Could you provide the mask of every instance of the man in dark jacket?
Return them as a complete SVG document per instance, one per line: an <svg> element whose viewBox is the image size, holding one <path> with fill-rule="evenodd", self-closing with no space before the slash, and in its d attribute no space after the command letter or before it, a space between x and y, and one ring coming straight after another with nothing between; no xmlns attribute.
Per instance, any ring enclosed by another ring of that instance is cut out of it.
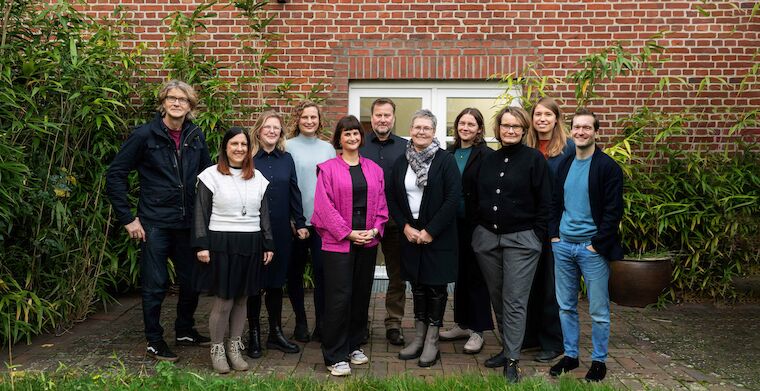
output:
<svg viewBox="0 0 760 391"><path fill-rule="evenodd" d="M401 323L404 314L406 285L401 276L400 242L401 231L394 221L390 220L386 223L384 235L381 240L381 249L384 256L386 269L388 276L388 284L385 303L387 314L385 319L386 339L393 345L401 346L405 343ZM390 98L377 98L371 105L371 125L373 130L360 150L360 154L378 164L384 171L386 188L391 178L391 172L395 163L405 152L407 141L392 132L395 122L395 104Z"/></svg>
<svg viewBox="0 0 760 391"><path fill-rule="evenodd" d="M555 280L557 300L559 305L565 355L561 361L550 369L550 375L556 376L579 367L578 355L579 325L577 307L580 275L583 276L588 291L589 311L592 320L592 363L585 377L589 381L601 381L606 375L606 363L610 326L608 283L610 270L608 262L622 259L623 252L618 228L623 215L623 172L616 162L595 146L595 138L599 128L599 122L593 113L585 109L577 111L572 121L571 135L576 147L574 152L562 160L559 165L549 229L555 261Z"/></svg>
<svg viewBox="0 0 760 391"><path fill-rule="evenodd" d="M160 360L177 361L177 356L169 348L163 338L163 329L160 323L161 306L169 285L167 259L172 258L179 288L175 328L177 345L208 345L210 340L195 330L193 316L198 303L198 293L192 288L191 277L195 255L190 246L190 230L193 213L197 175L211 164L207 145L202 131L192 122L192 111L199 101L193 87L183 82L174 80L167 83L159 94L158 113L152 121L135 129L121 147L107 171L107 192L119 223L124 226L130 238L140 241L141 253L141 276L143 312L148 355ZM128 197L128 176L133 169L138 172L140 192L136 218L132 212Z"/></svg>

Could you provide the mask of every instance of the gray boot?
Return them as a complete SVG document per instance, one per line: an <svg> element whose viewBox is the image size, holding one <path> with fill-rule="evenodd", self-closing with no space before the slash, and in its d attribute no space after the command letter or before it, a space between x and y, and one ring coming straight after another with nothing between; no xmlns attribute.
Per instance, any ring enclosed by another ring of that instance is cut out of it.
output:
<svg viewBox="0 0 760 391"><path fill-rule="evenodd" d="M223 374L230 372L230 368L225 353L225 349L223 343L214 344L212 343L210 350L210 354L213 370L218 373Z"/></svg>
<svg viewBox="0 0 760 391"><path fill-rule="evenodd" d="M416 333L414 339L405 347L400 351L398 357L402 360L409 360L418 358L422 354L423 346L428 326L423 322L415 319L415 327Z"/></svg>
<svg viewBox="0 0 760 391"><path fill-rule="evenodd" d="M237 371L246 371L250 368L248 364L243 357L241 351L245 348L242 342L240 336L228 339L226 353L227 357L232 368Z"/></svg>
<svg viewBox="0 0 760 391"><path fill-rule="evenodd" d="M440 356L438 345L439 335L439 326L428 326L427 332L422 353L419 358L418 366L423 367L429 367L435 365Z"/></svg>

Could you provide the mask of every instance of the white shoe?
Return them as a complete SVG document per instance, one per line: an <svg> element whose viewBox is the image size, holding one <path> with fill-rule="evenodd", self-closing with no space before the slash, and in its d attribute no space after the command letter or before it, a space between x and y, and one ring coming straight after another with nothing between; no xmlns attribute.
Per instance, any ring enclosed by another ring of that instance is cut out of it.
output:
<svg viewBox="0 0 760 391"><path fill-rule="evenodd" d="M365 364L369 362L369 360L362 350L356 350L349 354L350 362L351 364L358 365Z"/></svg>
<svg viewBox="0 0 760 391"><path fill-rule="evenodd" d="M462 329L458 324L448 330L439 332L439 336L442 341L448 341L469 338L473 332L469 329Z"/></svg>
<svg viewBox="0 0 760 391"><path fill-rule="evenodd" d="M476 332L472 332L468 341L464 346L464 352L468 354L475 354L480 352L484 344L484 340L481 333Z"/></svg>
<svg viewBox="0 0 760 391"><path fill-rule="evenodd" d="M327 370L330 371L331 375L336 376L345 376L350 375L351 369L348 363L343 361L327 366Z"/></svg>

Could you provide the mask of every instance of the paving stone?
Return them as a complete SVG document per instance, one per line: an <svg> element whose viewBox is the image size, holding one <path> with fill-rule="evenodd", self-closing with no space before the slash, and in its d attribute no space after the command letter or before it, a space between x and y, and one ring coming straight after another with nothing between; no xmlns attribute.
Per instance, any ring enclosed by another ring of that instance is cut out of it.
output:
<svg viewBox="0 0 760 391"><path fill-rule="evenodd" d="M45 335L33 338L32 343L13 346L13 363L17 370L54 371L60 364L88 371L125 367L134 372L152 374L155 363L145 353L139 296L128 296L109 306L109 310L96 313L61 336ZM688 362L674 359L653 349L654 342L632 334L632 324L644 311L613 306L607 384L623 389L726 390L742 389L729 379L690 367ZM495 331L484 331L485 344L480 354L461 354L465 341L441 342L442 359L432 368L419 368L416 360L400 361L397 356L402 347L390 345L385 338L384 315L384 293L374 295L370 309L371 318L369 343L362 347L371 359L369 365L351 366L354 377L384 377L404 374L425 379L465 373L502 376L502 368L486 369L482 363L502 349ZM276 375L281 377L300 376L322 379L340 384L346 380L331 377L325 368L319 342L299 343L302 349L299 354L286 354L276 350L265 350L263 357L257 360L247 359L252 368L248 372L232 374L239 377ZM208 357L208 348L171 346L181 358L176 366L201 373L211 373ZM591 343L590 333L591 325L587 312L587 302L579 304L582 330L580 344L581 367L568 375L578 378L584 377L590 363ZM557 382L547 374L551 364L533 362L536 352L525 352L520 363L524 377L538 377ZM169 328L176 312L176 295L169 295L161 311L169 342L174 334ZM202 297L197 318L198 330L205 334L212 298ZM406 338L410 340L414 336L411 298L408 297L402 324ZM286 300L283 309L283 323L286 335L291 336L295 318ZM669 322L655 320L647 323L643 329L673 332L677 332ZM453 324L452 300L449 300L444 329ZM307 317L313 328L314 321L311 306L311 294L307 294ZM7 349L0 352L7 359L9 355ZM266 316L259 321L266 325ZM261 341L266 341L266 331ZM4 365L0 370L9 370Z"/></svg>

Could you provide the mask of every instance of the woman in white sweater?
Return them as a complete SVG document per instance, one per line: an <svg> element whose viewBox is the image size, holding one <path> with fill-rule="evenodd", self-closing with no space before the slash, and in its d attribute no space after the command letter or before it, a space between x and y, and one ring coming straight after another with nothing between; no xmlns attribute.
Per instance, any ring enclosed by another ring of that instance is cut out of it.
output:
<svg viewBox="0 0 760 391"><path fill-rule="evenodd" d="M270 262L273 256L273 246L266 195L268 182L260 172L254 169L250 153L250 140L247 132L240 128L231 128L224 136L218 164L208 168L198 175L195 215L192 246L196 249L199 262L196 271L196 288L200 291L207 291L215 296L209 320L211 339L211 359L214 370L219 373L227 373L232 369L243 371L249 368L241 353L243 346L241 338L247 316L247 298L260 293L261 286L260 279L262 267ZM226 348L223 343L228 331L230 336Z"/></svg>

